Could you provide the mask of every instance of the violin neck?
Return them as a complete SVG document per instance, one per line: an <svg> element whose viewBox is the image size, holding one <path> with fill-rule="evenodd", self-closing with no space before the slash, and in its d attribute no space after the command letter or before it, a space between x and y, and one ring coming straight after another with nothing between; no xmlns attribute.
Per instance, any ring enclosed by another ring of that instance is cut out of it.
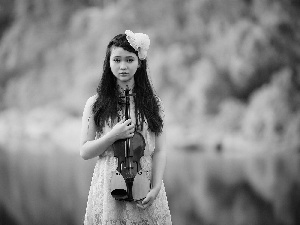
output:
<svg viewBox="0 0 300 225"><path fill-rule="evenodd" d="M125 118L126 120L130 119L130 100L129 89L126 89L125 92ZM127 160L125 161L129 161L128 158L128 157L130 154L130 140L128 137L125 142L125 156ZM128 164L127 166L129 166Z"/></svg>
<svg viewBox="0 0 300 225"><path fill-rule="evenodd" d="M125 92L125 117L126 121L128 119L130 119L130 100L129 89L126 89Z"/></svg>

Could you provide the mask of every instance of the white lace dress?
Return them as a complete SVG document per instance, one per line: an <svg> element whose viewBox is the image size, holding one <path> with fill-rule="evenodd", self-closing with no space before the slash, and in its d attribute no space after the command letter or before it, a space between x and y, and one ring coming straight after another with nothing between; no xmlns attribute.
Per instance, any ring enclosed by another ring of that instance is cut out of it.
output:
<svg viewBox="0 0 300 225"><path fill-rule="evenodd" d="M84 225L168 225L172 224L164 183L163 182L159 193L151 206L145 209L142 209L136 206L136 203L130 202L117 201L111 196L110 189L110 185L113 172L117 167L117 163L112 147L109 147L97 160L92 179L88 198L86 212L84 220ZM148 171L148 178L151 178L152 162L152 156L155 150L155 135L151 132L148 131L147 123L144 123L144 128L141 132L145 139L146 145L144 155L141 159L141 166L143 170ZM107 133L111 128L107 125L103 130L103 134ZM102 135L98 132L95 138L98 138Z"/></svg>

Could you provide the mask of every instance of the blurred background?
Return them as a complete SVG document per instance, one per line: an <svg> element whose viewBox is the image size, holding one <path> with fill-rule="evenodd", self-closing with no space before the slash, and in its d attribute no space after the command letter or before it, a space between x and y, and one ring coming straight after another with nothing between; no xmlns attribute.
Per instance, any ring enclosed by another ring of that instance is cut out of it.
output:
<svg viewBox="0 0 300 225"><path fill-rule="evenodd" d="M300 28L300 1L293 0L105 0L0 0L0 225L82 225L95 160L84 161L79 154L79 138L83 108L87 99L94 94L101 75L106 46L112 37L129 29L133 31L146 33L150 36L151 44L148 54L149 69L152 83L165 105L167 138L168 160L164 180L174 225L300 225Z"/></svg>

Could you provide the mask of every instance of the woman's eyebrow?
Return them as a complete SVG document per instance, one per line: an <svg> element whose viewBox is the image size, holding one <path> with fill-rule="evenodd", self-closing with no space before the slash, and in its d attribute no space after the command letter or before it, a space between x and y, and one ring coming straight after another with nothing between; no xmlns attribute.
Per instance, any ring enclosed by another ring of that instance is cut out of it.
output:
<svg viewBox="0 0 300 225"><path fill-rule="evenodd" d="M116 58L119 57L120 58L124 57L125 58L134 58L134 56L123 56L115 55L112 57Z"/></svg>

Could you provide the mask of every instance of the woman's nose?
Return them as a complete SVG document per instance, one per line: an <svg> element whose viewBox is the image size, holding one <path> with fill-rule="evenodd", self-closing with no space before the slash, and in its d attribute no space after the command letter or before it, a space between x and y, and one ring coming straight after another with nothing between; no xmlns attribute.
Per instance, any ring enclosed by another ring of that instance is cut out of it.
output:
<svg viewBox="0 0 300 225"><path fill-rule="evenodd" d="M126 69L127 67L126 62L121 62L120 67L120 69Z"/></svg>

